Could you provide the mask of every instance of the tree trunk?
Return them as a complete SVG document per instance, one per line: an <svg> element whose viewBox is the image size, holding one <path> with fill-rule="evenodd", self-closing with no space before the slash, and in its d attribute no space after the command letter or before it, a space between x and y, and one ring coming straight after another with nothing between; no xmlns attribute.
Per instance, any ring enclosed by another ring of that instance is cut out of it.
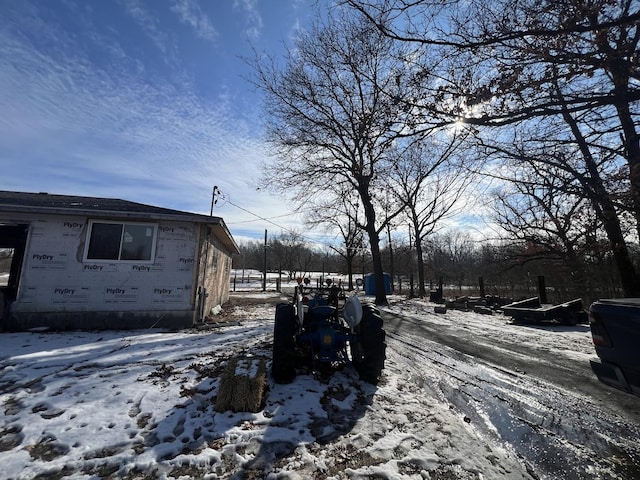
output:
<svg viewBox="0 0 640 480"><path fill-rule="evenodd" d="M355 254L347 250L347 254L345 257L347 269L348 279L348 290L351 291L353 290L353 262Z"/></svg>
<svg viewBox="0 0 640 480"><path fill-rule="evenodd" d="M619 102L616 106L620 120L623 132L624 146L629 167L629 177L631 189L632 205L632 211L636 224L636 231L640 236L640 138L635 128L635 124L629 109L629 103Z"/></svg>
<svg viewBox="0 0 640 480"><path fill-rule="evenodd" d="M597 215L602 221L619 274L623 292L625 297L633 297L640 296L640 282L634 265L632 261L615 206L602 180L597 164L591 154L588 143L582 135L577 123L568 110L566 105L563 105L563 118L571 129L582 153L589 176L577 177L585 188L586 193L593 205ZM629 161L630 171L634 170L633 162Z"/></svg>
<svg viewBox="0 0 640 480"><path fill-rule="evenodd" d="M415 246L417 259L418 277L418 296L422 297L426 296L425 280L424 269L424 264L423 253L422 249L421 240L417 237Z"/></svg>
<svg viewBox="0 0 640 480"><path fill-rule="evenodd" d="M636 297L640 296L640 284L637 273L633 264L620 224L619 220L612 203L607 197L603 203L607 204L609 208L603 207L603 215L602 213L603 226L606 232L619 273L623 292L625 297Z"/></svg>
<svg viewBox="0 0 640 480"><path fill-rule="evenodd" d="M600 52L604 54L608 61L604 69L609 73L613 84L614 104L622 131L622 138L626 160L628 164L631 195L632 213L636 222L636 230L640 235L640 137L636 129L636 123L629 105L634 103L631 87L635 71L632 61L624 61L623 52L613 51L609 44L609 39L605 36L598 35L596 43ZM632 46L637 47L637 36L627 48ZM637 290L633 294L640 294ZM592 20L592 24L598 22Z"/></svg>
<svg viewBox="0 0 640 480"><path fill-rule="evenodd" d="M382 263L382 259L379 246L379 235L374 226L368 232L370 240L374 278L375 292L375 305L387 305L388 301L386 295L384 280L384 275Z"/></svg>
<svg viewBox="0 0 640 480"><path fill-rule="evenodd" d="M369 237L373 268L375 292L375 305L386 305L388 304L384 282L384 275L379 244L379 233L376 228L376 221L375 210L368 189L368 179L364 178L361 184L360 193L361 198L365 214L366 224L366 230Z"/></svg>

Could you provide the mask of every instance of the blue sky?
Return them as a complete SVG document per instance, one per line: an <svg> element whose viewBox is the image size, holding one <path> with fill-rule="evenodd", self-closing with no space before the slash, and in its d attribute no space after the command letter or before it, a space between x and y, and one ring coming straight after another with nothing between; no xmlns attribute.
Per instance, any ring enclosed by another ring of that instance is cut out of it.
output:
<svg viewBox="0 0 640 480"><path fill-rule="evenodd" d="M221 200L213 213L224 218L236 239L262 238L266 227L273 234L281 231L269 222L258 220L246 210L288 228L302 229L299 218L291 215L286 201L255 190L260 164L267 151L261 142L259 98L253 86L242 77L252 71L240 57L251 56L251 45L277 55L282 51L283 42L291 42L298 30L308 24L313 14L311 0L0 0L0 163L2 170L0 189L119 198L197 213L209 213L212 187L216 184L230 203Z"/></svg>

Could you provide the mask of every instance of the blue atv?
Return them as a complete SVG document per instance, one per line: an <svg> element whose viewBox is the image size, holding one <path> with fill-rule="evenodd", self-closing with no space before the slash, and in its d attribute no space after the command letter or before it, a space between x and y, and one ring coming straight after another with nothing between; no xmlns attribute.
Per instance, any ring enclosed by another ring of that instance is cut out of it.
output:
<svg viewBox="0 0 640 480"><path fill-rule="evenodd" d="M297 365L307 364L315 374L325 376L338 367L345 365L353 365L362 380L372 384L377 384L384 366L386 347L383 323L380 313L373 305L361 304L357 295L346 296L344 290L327 279L327 287L309 287L309 279L305 279L305 284L299 282L295 289L293 302L276 305L272 366L272 376L277 383L291 383L295 378Z"/></svg>

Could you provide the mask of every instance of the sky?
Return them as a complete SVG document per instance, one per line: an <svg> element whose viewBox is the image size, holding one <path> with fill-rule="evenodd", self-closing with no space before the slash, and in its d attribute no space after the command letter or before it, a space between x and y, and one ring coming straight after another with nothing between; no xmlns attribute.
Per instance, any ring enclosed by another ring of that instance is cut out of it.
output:
<svg viewBox="0 0 640 480"><path fill-rule="evenodd" d="M213 214L223 218L237 241L263 238L265 228L272 234L280 234L281 227L302 231L301 219L288 205L287 200L256 189L261 164L267 157L260 123L260 96L247 78L253 71L245 60L255 51L280 55L313 16L312 0L0 0L0 161L2 190L117 198L190 212L210 214L213 186L221 190Z"/></svg>

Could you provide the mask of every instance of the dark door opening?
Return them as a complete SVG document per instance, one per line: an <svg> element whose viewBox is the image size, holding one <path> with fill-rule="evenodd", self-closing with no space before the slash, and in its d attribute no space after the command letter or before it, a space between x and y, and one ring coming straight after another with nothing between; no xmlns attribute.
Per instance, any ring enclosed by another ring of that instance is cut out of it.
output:
<svg viewBox="0 0 640 480"><path fill-rule="evenodd" d="M20 281L20 277L25 251L29 227L27 224L0 224L0 318L2 318L10 302L14 301L16 298Z"/></svg>

